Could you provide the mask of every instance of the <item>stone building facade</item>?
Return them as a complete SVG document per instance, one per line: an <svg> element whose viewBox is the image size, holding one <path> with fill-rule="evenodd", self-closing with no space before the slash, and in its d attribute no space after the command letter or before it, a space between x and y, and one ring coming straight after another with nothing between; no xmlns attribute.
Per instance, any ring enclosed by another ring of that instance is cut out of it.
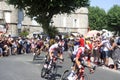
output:
<svg viewBox="0 0 120 80"><path fill-rule="evenodd" d="M6 2L5 4L5 0L0 0L0 26L3 25L7 24L7 28L5 26L5 29L7 29L6 33L7 35L11 34L9 35L17 36L18 34L18 29L20 26L22 30L25 28L27 28L28 29L30 34L37 32L41 32L43 31L39 24L33 20L32 20L27 16L24 14L23 16L23 20L21 22L22 26L19 25L21 24L18 24L19 20L19 10L14 8L14 6L10 5L9 6ZM66 14L62 14L54 15L52 19L54 21L50 24L56 26L60 32L68 33L75 32L83 34L87 33L88 27L88 9L84 7L81 7L81 8L72 13L68 15Z"/></svg>
<svg viewBox="0 0 120 80"><path fill-rule="evenodd" d="M53 25L57 27L58 28L60 32L66 32L70 33L75 32L82 34L83 34L87 33L88 27L88 9L84 7L81 7L81 8L72 13L68 15L68 14L55 15L53 18Z"/></svg>

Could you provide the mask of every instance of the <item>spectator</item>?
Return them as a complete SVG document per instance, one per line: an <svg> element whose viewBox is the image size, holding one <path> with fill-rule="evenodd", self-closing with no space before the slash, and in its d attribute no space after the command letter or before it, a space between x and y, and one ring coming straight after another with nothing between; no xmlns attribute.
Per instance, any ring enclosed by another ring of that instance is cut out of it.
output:
<svg viewBox="0 0 120 80"><path fill-rule="evenodd" d="M114 39L112 38L111 37L110 42L112 47L109 49L112 50L112 57L114 64L114 68L116 71L117 67L117 61L119 61L120 59L120 45L117 45Z"/></svg>
<svg viewBox="0 0 120 80"><path fill-rule="evenodd" d="M12 40L12 54L15 55L17 54L17 44L16 40Z"/></svg>
<svg viewBox="0 0 120 80"><path fill-rule="evenodd" d="M0 39L0 57L4 56L3 55L3 46L2 39Z"/></svg>
<svg viewBox="0 0 120 80"><path fill-rule="evenodd" d="M31 43L30 39L27 39L26 42L26 53L30 53L31 49L30 51L31 47Z"/></svg>
<svg viewBox="0 0 120 80"><path fill-rule="evenodd" d="M74 50L76 50L79 46L80 45L79 38L77 36L76 39L74 41Z"/></svg>
<svg viewBox="0 0 120 80"><path fill-rule="evenodd" d="M22 54L22 50L23 44L22 46L23 42L21 41L23 41L21 37L19 37L18 42L18 46L17 51L18 49L18 54Z"/></svg>
<svg viewBox="0 0 120 80"><path fill-rule="evenodd" d="M108 67L109 60L110 54L110 50L109 49L111 46L109 41L107 37L105 36L103 36L103 38L102 42L97 46L102 47L103 47L102 57L103 59L104 65Z"/></svg>
<svg viewBox="0 0 120 80"><path fill-rule="evenodd" d="M83 35L80 35L80 39L79 40L81 48L82 47L86 46L85 45L85 40Z"/></svg>
<svg viewBox="0 0 120 80"><path fill-rule="evenodd" d="M98 46L99 45L101 41L101 37L100 33L97 33L96 38L94 38L93 43L93 53L94 63L98 64L99 66L100 62L100 50Z"/></svg>

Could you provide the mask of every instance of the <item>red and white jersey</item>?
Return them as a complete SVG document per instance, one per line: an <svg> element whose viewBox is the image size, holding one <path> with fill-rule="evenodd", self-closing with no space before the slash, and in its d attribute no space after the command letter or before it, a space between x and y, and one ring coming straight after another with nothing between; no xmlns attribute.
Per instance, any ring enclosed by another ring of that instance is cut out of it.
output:
<svg viewBox="0 0 120 80"><path fill-rule="evenodd" d="M55 49L59 48L58 44L56 43L52 45L51 45L49 49L49 52L54 52L55 50Z"/></svg>
<svg viewBox="0 0 120 80"><path fill-rule="evenodd" d="M77 53L76 52L76 57L80 58L83 53L84 55L84 47L79 47Z"/></svg>

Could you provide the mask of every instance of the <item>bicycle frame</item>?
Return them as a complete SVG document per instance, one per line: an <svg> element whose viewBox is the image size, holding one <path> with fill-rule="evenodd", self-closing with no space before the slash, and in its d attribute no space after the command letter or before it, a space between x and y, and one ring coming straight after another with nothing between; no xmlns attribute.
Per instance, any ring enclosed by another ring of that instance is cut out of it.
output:
<svg viewBox="0 0 120 80"><path fill-rule="evenodd" d="M79 69L78 67L75 72L71 78L67 78L70 76L71 72L69 70L65 70L65 71L61 77L61 80L89 80L89 76L85 73L85 67L87 66L83 66L83 67Z"/></svg>
<svg viewBox="0 0 120 80"><path fill-rule="evenodd" d="M78 69L76 75L77 73L77 79L75 80L79 79L77 80L81 79L79 80L85 80L84 77L85 72L84 74L85 69L84 71L85 68L83 67L80 69Z"/></svg>
<svg viewBox="0 0 120 80"><path fill-rule="evenodd" d="M52 76L57 73L56 62L57 58L55 57L54 57L50 60L45 60L45 64L43 64L48 66L46 68L43 66L41 73L41 77L44 77L42 78L46 77L50 79L53 78ZM52 67L48 68L49 64L51 66Z"/></svg>

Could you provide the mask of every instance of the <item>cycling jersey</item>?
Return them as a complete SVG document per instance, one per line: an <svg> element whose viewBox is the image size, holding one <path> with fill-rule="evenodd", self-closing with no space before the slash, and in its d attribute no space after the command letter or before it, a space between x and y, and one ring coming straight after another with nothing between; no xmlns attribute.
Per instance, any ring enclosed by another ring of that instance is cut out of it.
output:
<svg viewBox="0 0 120 80"><path fill-rule="evenodd" d="M48 52L51 60L53 56L57 56L57 57L61 55L61 57L63 52L61 51L63 51L61 45L60 47L58 43L53 44L51 47L50 45L49 52Z"/></svg>
<svg viewBox="0 0 120 80"><path fill-rule="evenodd" d="M85 46L85 40L82 38L80 38L79 43L80 41L80 46L83 47Z"/></svg>
<svg viewBox="0 0 120 80"><path fill-rule="evenodd" d="M86 49L83 47L79 47L77 52L76 55L76 56L79 60L84 59L88 61L90 61L90 54L83 51ZM89 49L91 46L88 45Z"/></svg>
<svg viewBox="0 0 120 80"><path fill-rule="evenodd" d="M37 44L37 48L40 49L44 44L42 40L40 41L39 41L35 44Z"/></svg>
<svg viewBox="0 0 120 80"><path fill-rule="evenodd" d="M59 48L58 44L56 43L54 44L49 48L49 52L53 52L58 48Z"/></svg>
<svg viewBox="0 0 120 80"><path fill-rule="evenodd" d="M76 57L80 58L81 56L83 51L81 47L79 47L77 53L76 52Z"/></svg>

